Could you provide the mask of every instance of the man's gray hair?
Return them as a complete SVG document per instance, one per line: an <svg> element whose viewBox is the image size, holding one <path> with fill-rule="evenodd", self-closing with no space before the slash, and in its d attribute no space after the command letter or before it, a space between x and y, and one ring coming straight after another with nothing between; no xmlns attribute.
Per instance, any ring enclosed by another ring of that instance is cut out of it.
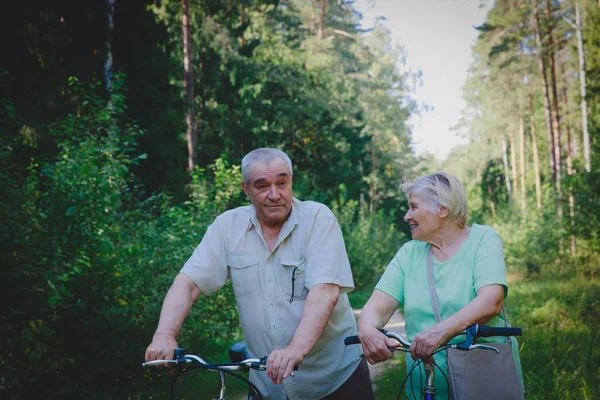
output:
<svg viewBox="0 0 600 400"><path fill-rule="evenodd" d="M242 160L241 166L242 178L245 183L249 185L250 173L251 168L255 163L266 164L267 165L276 160L283 160L287 165L292 176L292 163L288 155L284 152L278 149L272 148L259 148L248 153Z"/></svg>
<svg viewBox="0 0 600 400"><path fill-rule="evenodd" d="M464 188L460 182L455 176L443 171L436 171L434 173L422 176L414 180L402 184L401 188L408 198L412 192L423 190L434 204L446 207L449 211L449 218L455 220L460 227L465 227L468 219L468 205L466 195Z"/></svg>

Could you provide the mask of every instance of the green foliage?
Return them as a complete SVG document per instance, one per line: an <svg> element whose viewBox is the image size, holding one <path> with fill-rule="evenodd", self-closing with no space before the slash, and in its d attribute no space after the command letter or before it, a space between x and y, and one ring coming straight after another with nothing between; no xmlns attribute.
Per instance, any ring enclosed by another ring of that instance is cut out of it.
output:
<svg viewBox="0 0 600 400"><path fill-rule="evenodd" d="M156 325L163 297L171 281L199 241L214 213L221 211L216 207L202 209L202 204L171 205L167 195L153 196L138 205L135 182L129 168L141 158L133 155L135 140L141 133L137 126L123 118L124 100L116 84L109 106L96 95L97 83L87 88L73 80L71 89L77 101L75 111L63 120L50 125L48 130L57 143L56 157L32 160L26 174L6 168L2 173L10 194L18 196L7 203L4 214L13 224L2 232L3 248L2 258L8 262L3 281L2 354L2 381L0 389L14 398L26 398L33 393L94 397L107 398L142 378L138 362ZM182 344L195 344L240 336L231 287L227 287L216 295L202 302L194 310L180 336ZM239 183L239 168L228 168L222 159L215 162L211 175L199 176L198 180L215 183L204 194L220 207L239 202L239 195L229 185L234 177ZM16 160L20 134L12 130L12 147L1 154L2 163L9 166ZM9 102L2 117L14 122L3 126L16 129ZM126 338L147 338L132 341ZM106 389L107 381L113 389Z"/></svg>
<svg viewBox="0 0 600 400"><path fill-rule="evenodd" d="M229 209L245 204L246 197L241 188L242 177L241 172L241 167L238 165L229 166L226 155L222 155L220 158L216 159L214 163L208 166L210 173L203 169L197 167L196 171L192 174L192 183L187 187L190 191L190 203L196 208L205 212L209 211L209 215L217 215Z"/></svg>
<svg viewBox="0 0 600 400"><path fill-rule="evenodd" d="M544 2L539 2L540 10L533 10L530 3L497 1L489 12L473 50L474 58L465 88L465 96L468 105L459 128L471 139L468 145L452 152L444 166L459 176L468 191L471 221L490 224L497 228L504 240L506 258L510 268L541 276L565 275L592 276L598 273L598 217L599 212L597 163L588 174L583 167L581 115L578 79L568 79L578 74L577 51L574 31L555 14L545 17ZM583 13L586 60L586 72L592 158L594 163L597 158L597 119L593 111L598 104L598 51L598 7L588 7ZM549 167L550 142L546 133L545 107L539 65L541 54L546 65L548 90L551 97L558 105L562 146L562 169L560 190L555 175ZM536 48L532 22L534 11L540 19L540 31L543 39L552 30L556 44L552 46L544 39L541 49ZM559 8L560 14L569 20L574 20L574 4L570 2L548 3L553 8ZM568 174L565 159L567 130L571 136L569 150L573 168ZM556 80L551 79L548 54L554 52ZM559 94L563 89L569 102L554 97L553 85ZM538 211L536 177L540 182L541 197ZM524 147L515 138L522 127ZM538 163L533 160L537 153Z"/></svg>
<svg viewBox="0 0 600 400"><path fill-rule="evenodd" d="M353 274L354 283L357 290L361 290L372 285L378 281L390 260L397 251L407 240L406 236L397 230L391 218L382 212L375 214L369 213L364 207L360 207L358 202L352 200L345 203L339 202L332 207L341 226Z"/></svg>
<svg viewBox="0 0 600 400"><path fill-rule="evenodd" d="M294 187L298 197L331 203L343 230L357 288L372 288L397 249L408 239L401 219L405 206L397 184L432 169L433 160L414 156L406 120L415 108L407 82L417 78L404 71L405 50L392 44L391 33L379 26L365 33L358 26L360 18L348 2L328 1L323 23L313 2L302 0L202 1L191 4L199 167L190 175L185 170L186 151L182 78L181 5L177 1L116 2L114 28L110 35L114 71L127 72L127 86L122 75L115 74L112 93L104 93L100 83L82 84L102 75L106 57L107 23L105 3L69 0L54 4L37 0L6 5L6 28L17 39L8 41L8 58L1 70L0 127L0 260L4 266L0 289L0 393L11 398L54 397L94 398L149 397L166 377L156 374L144 375L138 364L154 330L166 289L217 214L247 202L240 188L239 161L251 149L268 145L286 150L294 162ZM593 280L600 273L599 127L599 13L593 6L584 11L590 133L592 140L592 172L583 175L581 152L574 154L575 175L563 178L563 199L572 187L576 217L557 221L557 196L548 166L540 81L535 71L529 4L500 1L493 6L474 49L475 59L465 91L469 107L460 126L471 143L453 152L445 167L458 174L468 191L471 221L493 225L503 237L509 270L522 271L537 280L523 294L550 277L583 277ZM179 343L216 359L240 333L230 285L197 303L182 330ZM527 206L523 212L515 196L506 189L501 146L531 91L534 115L525 112L526 142ZM580 334L589 317L571 317L574 306L596 313L595 307L570 295L541 301L531 311L531 322L563 338L563 329ZM597 396L597 383L583 371L575 373L555 361L552 384L557 396ZM544 207L538 211L533 202L532 123L537 125ZM578 89L567 79L571 116L560 121L571 123L575 144L581 148ZM573 35L564 24L555 31L561 43L570 41ZM575 76L574 57L567 57L572 46L563 48L569 76ZM563 2L555 14L572 18L572 3ZM568 256L571 237L576 241L577 254ZM567 391L579 381L583 390ZM543 30L553 20L542 18Z"/></svg>

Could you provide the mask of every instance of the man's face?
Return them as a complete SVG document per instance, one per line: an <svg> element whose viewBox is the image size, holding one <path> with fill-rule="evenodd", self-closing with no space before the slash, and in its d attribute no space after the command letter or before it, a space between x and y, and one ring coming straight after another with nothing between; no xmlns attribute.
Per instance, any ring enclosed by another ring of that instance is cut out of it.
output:
<svg viewBox="0 0 600 400"><path fill-rule="evenodd" d="M250 200L256 211L258 219L262 224L272 227L281 226L287 218L291 209L293 196L291 171L283 160L277 159L267 164L256 163L252 167L249 174L249 182L242 182L242 188Z"/></svg>

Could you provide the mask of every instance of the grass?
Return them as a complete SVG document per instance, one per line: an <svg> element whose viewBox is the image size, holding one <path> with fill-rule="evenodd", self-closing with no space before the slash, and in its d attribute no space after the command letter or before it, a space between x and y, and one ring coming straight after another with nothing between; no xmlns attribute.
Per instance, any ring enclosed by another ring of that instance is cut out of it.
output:
<svg viewBox="0 0 600 400"><path fill-rule="evenodd" d="M512 315L513 324L523 327L524 335L521 341L521 357L528 399L596 399L600 397L600 348L598 331L600 323L597 317L600 313L600 280L572 279L541 280L528 280L522 281L513 286L511 299L508 303L509 315Z"/></svg>
<svg viewBox="0 0 600 400"><path fill-rule="evenodd" d="M513 325L523 327L523 335L520 340L521 359L528 400L545 399L579 399L588 400L600 398L600 335L598 331L600 327L600 281L577 278L543 280L523 280L512 282L506 309ZM396 399L406 373L403 355L397 355L380 378L375 381L376 389L376 398L381 400ZM358 300L365 295L356 294Z"/></svg>

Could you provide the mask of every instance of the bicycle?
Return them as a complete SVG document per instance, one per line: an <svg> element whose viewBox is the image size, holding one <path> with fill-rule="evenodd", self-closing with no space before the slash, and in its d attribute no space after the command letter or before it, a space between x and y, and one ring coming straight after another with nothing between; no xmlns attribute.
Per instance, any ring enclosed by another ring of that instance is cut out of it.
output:
<svg viewBox="0 0 600 400"><path fill-rule="evenodd" d="M495 347L481 344L475 344L477 338L481 337L504 336L520 336L523 330L519 327L494 327L478 325L475 324L454 336L454 338L462 335L466 335L465 342L454 344L447 344L436 349L434 354L447 349L454 349L468 351L478 349L499 352ZM435 362L431 363L425 363L419 358L413 365L402 385L399 392L398 399L407 381L416 367L422 363L425 371L425 385L424 385L421 398L425 400L435 400L435 388L434 384L435 368L438 368L444 377L447 385L448 379L445 373ZM405 352L409 352L411 342L400 334L382 329L379 330L388 337L395 339L400 343L401 347L390 349L393 352L397 350ZM357 335L345 337L344 341L345 345L361 344Z"/></svg>
<svg viewBox="0 0 600 400"><path fill-rule="evenodd" d="M205 361L202 357L195 355L186 353L184 349L180 348L174 349L174 356L172 360L156 360L142 363L142 367L156 366L168 364L175 364L182 368L173 376L170 387L170 399L175 400L175 387L180 377L185 373L194 370L201 369L219 373L220 385L219 396L216 400L225 400L226 393L227 375L233 376L247 384L249 388L248 393L248 400L262 400L263 397L259 389L249 380L234 372L247 372L251 369L262 371L266 371L266 366L267 356L260 358L250 358L246 346L244 342L237 342L229 348L229 355L230 363L212 364Z"/></svg>

